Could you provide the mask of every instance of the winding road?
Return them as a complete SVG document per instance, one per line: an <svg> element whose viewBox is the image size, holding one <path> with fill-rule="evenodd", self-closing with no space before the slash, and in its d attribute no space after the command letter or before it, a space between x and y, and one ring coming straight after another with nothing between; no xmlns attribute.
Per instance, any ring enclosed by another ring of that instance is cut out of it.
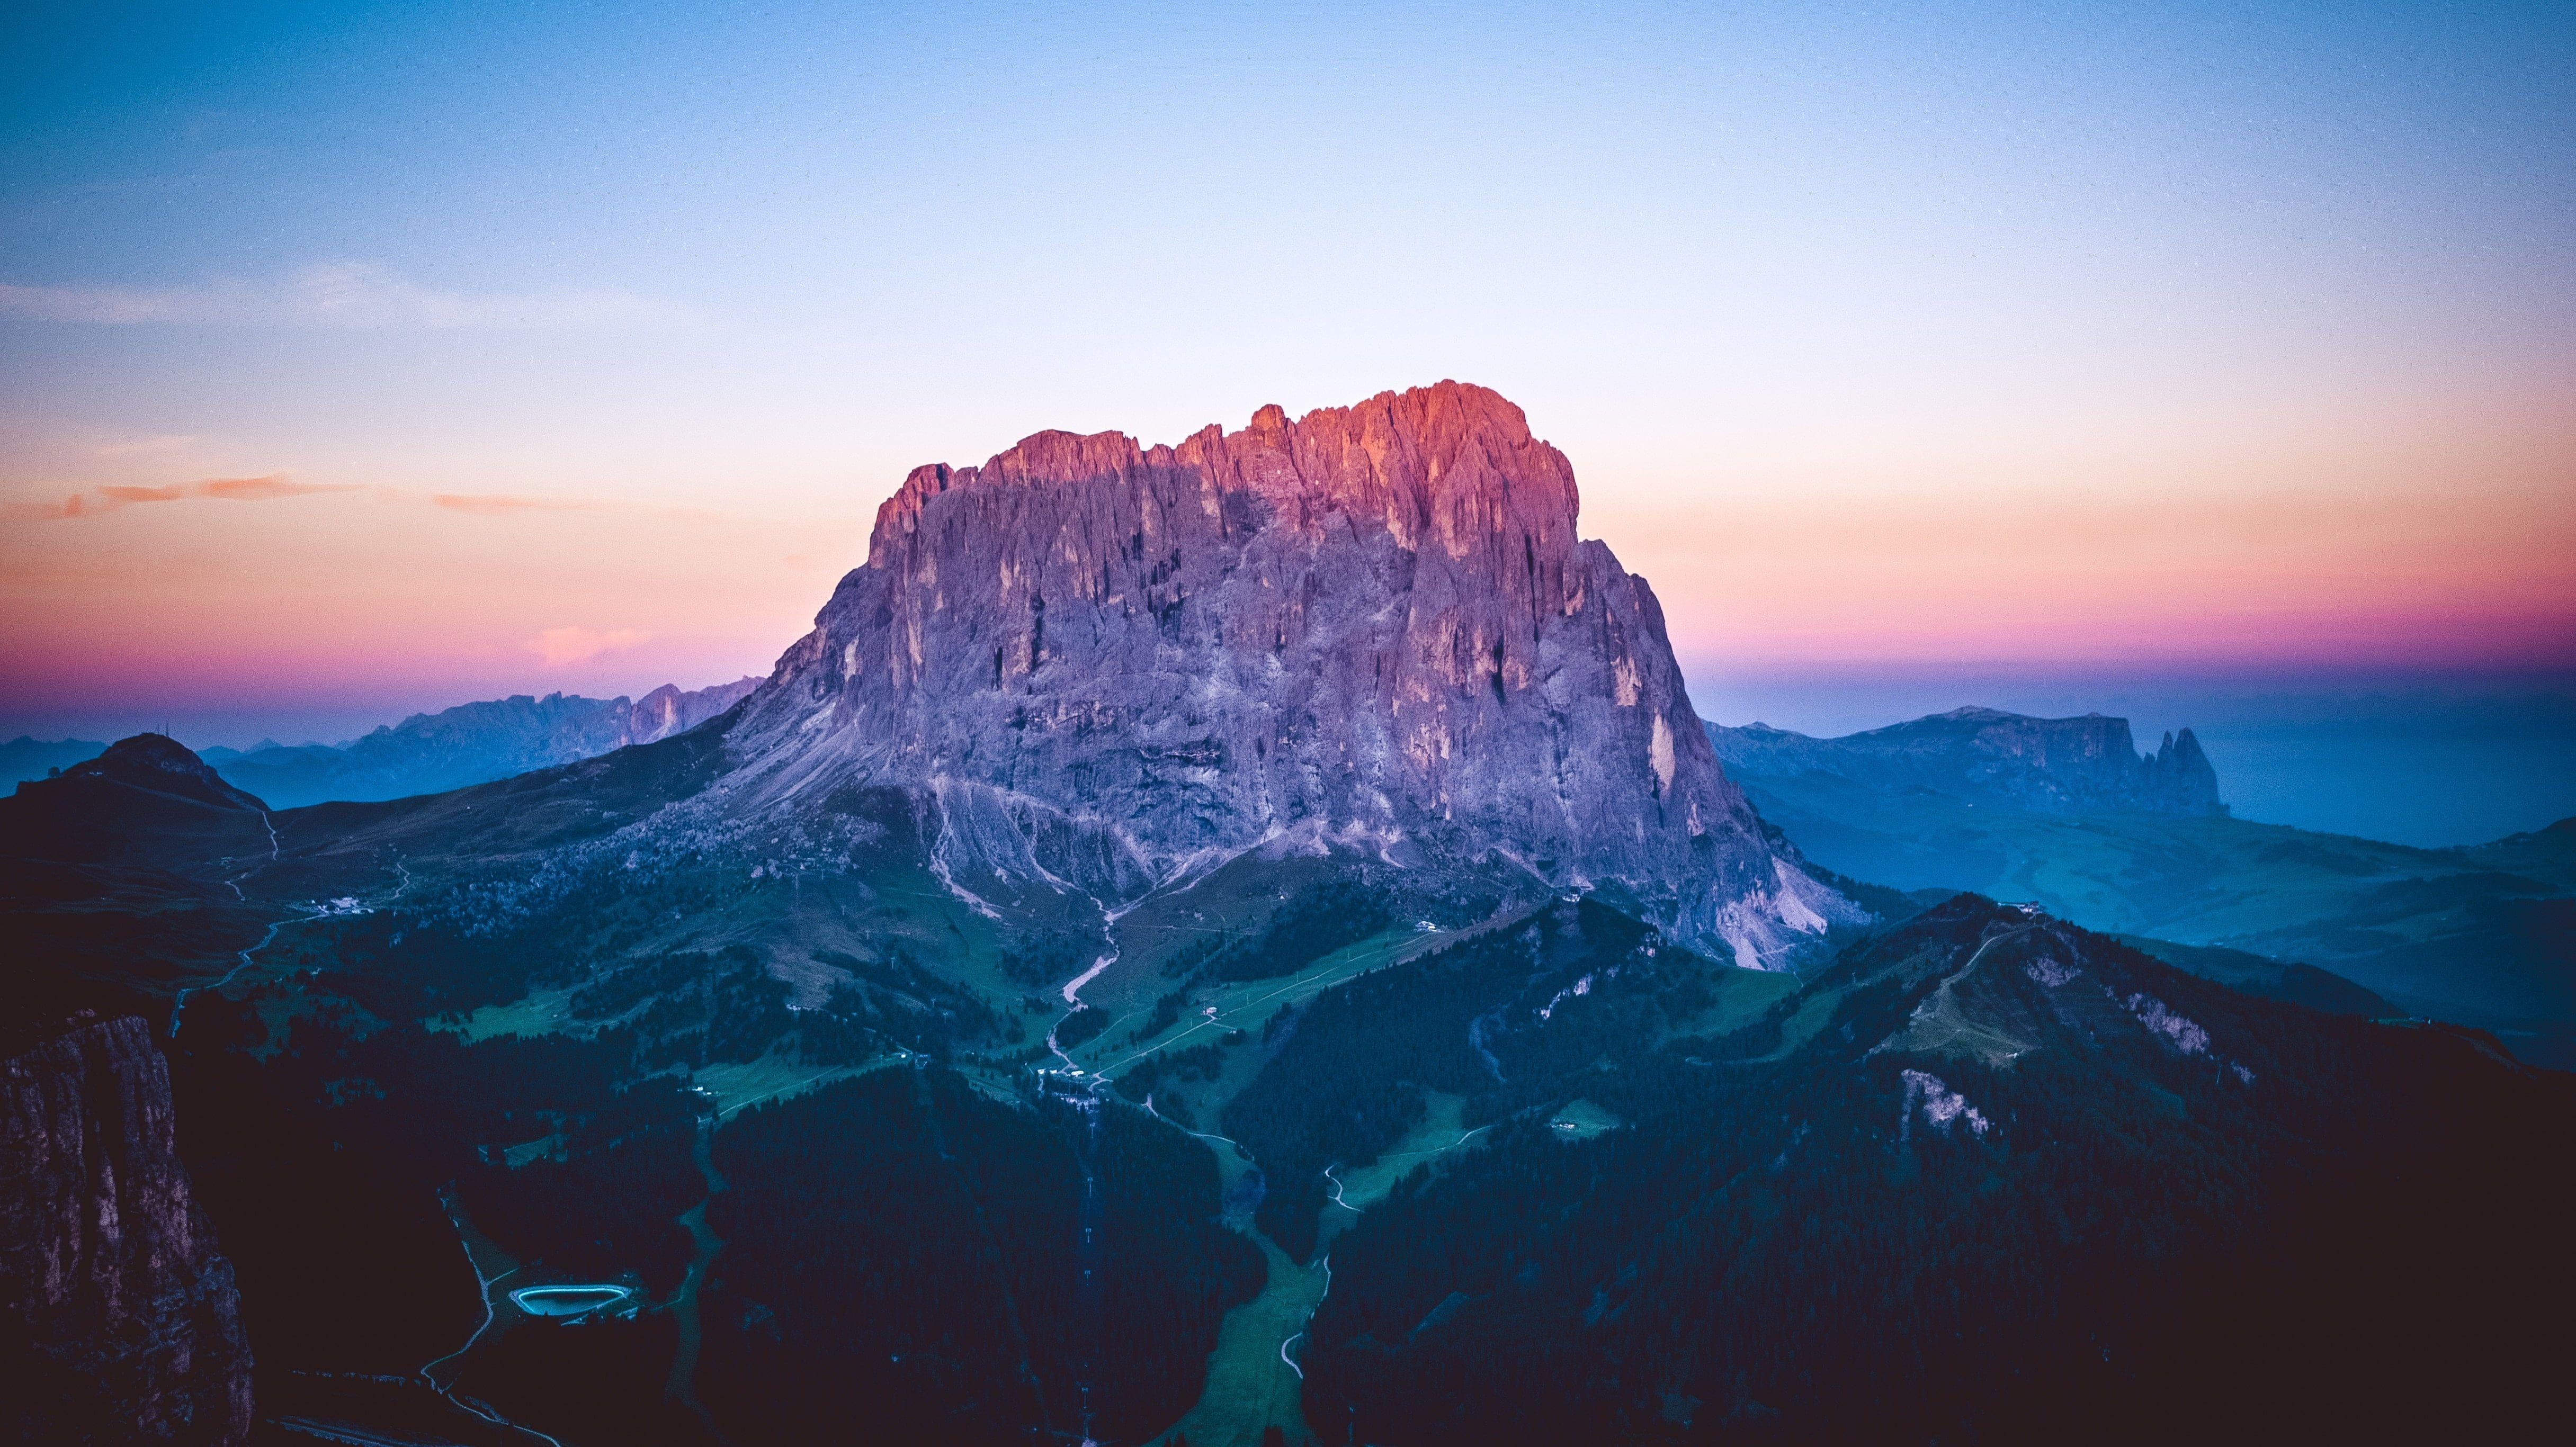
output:
<svg viewBox="0 0 2576 1447"><path fill-rule="evenodd" d="M486 1403L458 1394L454 1379L442 1386L433 1373L438 1366L465 1356L496 1319L491 1290L500 1282L515 1274L517 1267L488 1277L483 1273L450 1192L442 1188L440 1200L476 1280L484 1311L483 1318L465 1344L452 1352L424 1364L416 1374L436 1392L457 1407L490 1424L534 1438L556 1447L564 1447L563 1442L541 1431L506 1419Z"/></svg>
<svg viewBox="0 0 2576 1447"><path fill-rule="evenodd" d="M210 985L183 987L175 995L168 1038L175 1039L179 1031L184 1010L189 999L193 994L208 990L220 991L253 963L253 956L268 946L282 929L289 925L310 922L327 916L328 910L319 910L313 914L271 923L258 942L251 947L238 952L239 963Z"/></svg>
<svg viewBox="0 0 2576 1447"><path fill-rule="evenodd" d="M1290 1353L1290 1346L1306 1337L1307 1331L1301 1328L1298 1332L1282 1341L1279 1351L1280 1360L1303 1382L1304 1377L1303 1368ZM1330 1254L1326 1252L1320 1262L1324 1277L1324 1291L1317 1298L1314 1309L1319 1309L1323 1299L1329 1295L1331 1281ZM1307 1318L1311 1320L1312 1312L1311 1308Z"/></svg>

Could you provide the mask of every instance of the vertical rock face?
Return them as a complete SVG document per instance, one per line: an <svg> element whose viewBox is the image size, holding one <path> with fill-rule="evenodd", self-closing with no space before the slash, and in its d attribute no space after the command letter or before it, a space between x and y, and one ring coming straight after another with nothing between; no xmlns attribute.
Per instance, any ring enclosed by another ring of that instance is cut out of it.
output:
<svg viewBox="0 0 2576 1447"><path fill-rule="evenodd" d="M751 693L761 680L753 676L733 682L685 692L671 684L662 685L633 703L627 711L625 732L618 745L655 741L687 730L717 715Z"/></svg>
<svg viewBox="0 0 2576 1447"><path fill-rule="evenodd" d="M2142 759L2137 790L2137 807L2159 812L2214 815L2227 813L2227 808L2220 800L2216 772L2189 727L2177 733L2166 733L2156 752Z"/></svg>
<svg viewBox="0 0 2576 1447"><path fill-rule="evenodd" d="M947 840L972 839L1113 899L1206 861L1293 835L1403 863L1509 858L1554 885L1611 891L1677 933L1757 963L1854 910L1769 847L1741 794L1724 776L1686 696L1654 594L1599 542L1578 539L1572 467L1497 393L1447 382L1291 420L1271 406L1236 433L1209 427L1176 446L1143 447L1122 434L1039 433L978 468L918 468L879 512L866 565L850 574L733 730L774 799L857 778L927 787L938 800Z"/></svg>
<svg viewBox="0 0 2576 1447"><path fill-rule="evenodd" d="M246 1441L252 1421L251 1355L240 1323L231 1266L219 1253L176 1151L167 1071L141 1017L72 1027L0 1063L0 1378L0 1420L27 1442L103 1441L231 1445Z"/></svg>

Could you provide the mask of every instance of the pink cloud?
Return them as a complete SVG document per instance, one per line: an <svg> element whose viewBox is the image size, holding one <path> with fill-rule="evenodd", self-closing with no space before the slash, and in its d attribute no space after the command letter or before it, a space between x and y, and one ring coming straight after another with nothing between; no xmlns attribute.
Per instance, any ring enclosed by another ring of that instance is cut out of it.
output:
<svg viewBox="0 0 2576 1447"><path fill-rule="evenodd" d="M293 482L284 472L254 477L208 479L163 485L105 485L85 494L74 494L57 503L19 503L0 508L0 520L50 521L102 514L128 506L203 498L243 501L260 501L358 490L355 484L310 484Z"/></svg>
<svg viewBox="0 0 2576 1447"><path fill-rule="evenodd" d="M567 626L543 630L524 644L548 667L568 666L632 648L650 639L652 635L647 631L631 629L599 630L578 626Z"/></svg>

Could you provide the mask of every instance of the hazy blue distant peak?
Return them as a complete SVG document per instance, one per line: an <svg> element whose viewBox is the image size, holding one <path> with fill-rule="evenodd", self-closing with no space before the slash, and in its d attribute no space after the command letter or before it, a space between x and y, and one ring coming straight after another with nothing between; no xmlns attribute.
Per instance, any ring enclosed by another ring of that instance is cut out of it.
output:
<svg viewBox="0 0 2576 1447"><path fill-rule="evenodd" d="M26 736L0 744L0 790L25 780L46 777L49 771L69 768L101 754L108 748L105 742L81 740L45 741Z"/></svg>
<svg viewBox="0 0 2576 1447"><path fill-rule="evenodd" d="M281 746L269 740L249 751L207 750L203 756L231 782L283 808L331 800L371 801L444 791L574 761L682 732L721 713L750 692L761 680L750 677L696 691L666 685L640 698L596 699L559 693L474 702L388 724L344 745Z"/></svg>
<svg viewBox="0 0 2576 1447"><path fill-rule="evenodd" d="M1984 707L1968 707L1829 740L1757 724L1744 728L1707 725L1713 748L1729 773L1743 779L1826 773L1881 787L1921 789L2040 812L2140 811L2187 814L2224 814L2215 771L2190 728L2165 734L2153 752L2140 754L2126 719L2095 713L2047 720Z"/></svg>

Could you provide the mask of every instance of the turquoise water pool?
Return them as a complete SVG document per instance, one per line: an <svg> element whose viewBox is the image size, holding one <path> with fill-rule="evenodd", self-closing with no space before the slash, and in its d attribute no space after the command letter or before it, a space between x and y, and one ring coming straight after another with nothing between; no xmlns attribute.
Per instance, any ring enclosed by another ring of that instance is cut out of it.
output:
<svg viewBox="0 0 2576 1447"><path fill-rule="evenodd" d="M524 1312L536 1316L559 1317L577 1316L619 1304L634 1294L631 1288L618 1285L554 1285L518 1289L508 1293L512 1303Z"/></svg>

